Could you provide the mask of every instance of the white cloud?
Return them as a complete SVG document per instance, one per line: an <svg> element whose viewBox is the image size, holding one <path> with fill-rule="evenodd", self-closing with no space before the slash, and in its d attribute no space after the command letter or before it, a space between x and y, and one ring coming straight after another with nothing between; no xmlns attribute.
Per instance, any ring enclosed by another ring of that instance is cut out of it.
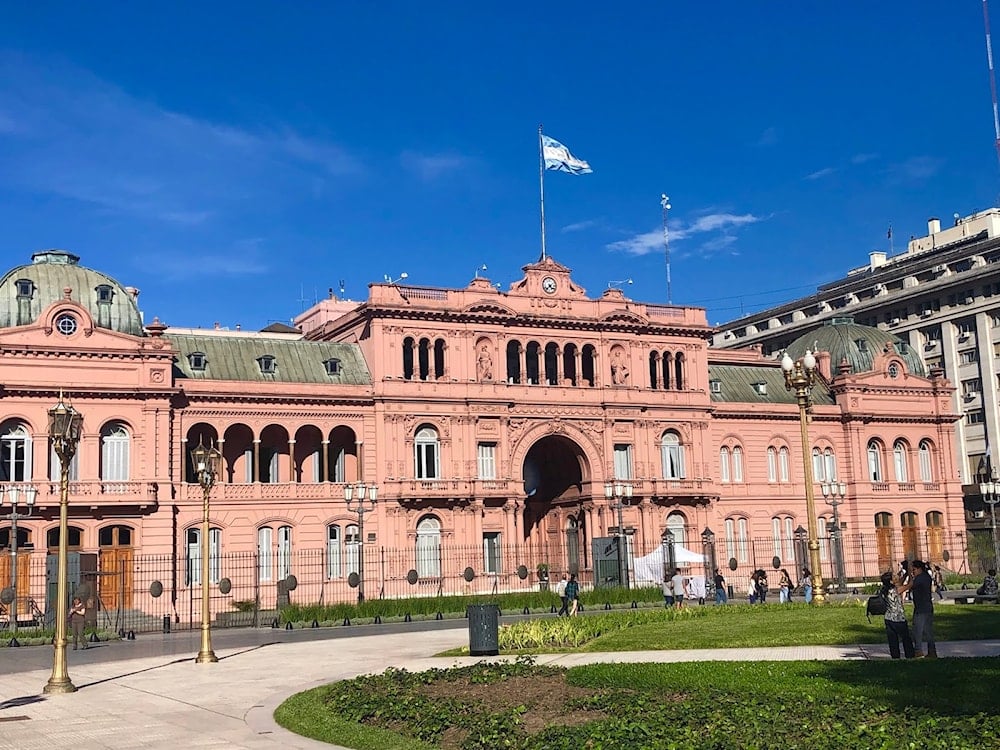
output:
<svg viewBox="0 0 1000 750"><path fill-rule="evenodd" d="M180 226L200 225L225 216L245 215L250 199L273 206L313 195L315 181L361 173L361 163L336 144L283 128L243 128L192 117L131 95L84 70L59 63L40 64L18 55L0 53L0 159L8 166L0 174L0 186L60 196L89 205L97 211ZM17 123L13 123L3 112L17 112Z"/></svg>
<svg viewBox="0 0 1000 750"><path fill-rule="evenodd" d="M890 165L887 171L891 181L905 183L922 183L935 175L944 164L944 160L940 158L927 156L914 156L900 163Z"/></svg>
<svg viewBox="0 0 1000 750"><path fill-rule="evenodd" d="M702 215L690 223L670 221L668 225L671 246L676 242L682 242L694 236L719 232L721 236L707 239L702 244L703 248L714 241L718 244L713 250L718 250L735 242L736 238L733 234L733 230L763 221L764 217L749 214L736 214L724 212ZM612 243L607 246L608 250L624 252L633 255L644 255L649 253L663 251L663 237L662 228L637 235L630 238Z"/></svg>
<svg viewBox="0 0 1000 750"><path fill-rule="evenodd" d="M474 162L472 158L457 154L423 154L407 151L400 156L400 160L404 168L414 173L420 179L426 181L432 181L450 173L469 169Z"/></svg>
<svg viewBox="0 0 1000 750"><path fill-rule="evenodd" d="M587 220L579 222L573 223L562 227L560 231L564 233L568 233L586 230L603 226L603 222L596 220Z"/></svg>
<svg viewBox="0 0 1000 750"><path fill-rule="evenodd" d="M832 175L839 170L835 167L827 167L808 174L805 178L807 180L817 180Z"/></svg>
<svg viewBox="0 0 1000 750"><path fill-rule="evenodd" d="M853 165L860 165L879 158L877 153L860 153L852 156L850 160Z"/></svg>

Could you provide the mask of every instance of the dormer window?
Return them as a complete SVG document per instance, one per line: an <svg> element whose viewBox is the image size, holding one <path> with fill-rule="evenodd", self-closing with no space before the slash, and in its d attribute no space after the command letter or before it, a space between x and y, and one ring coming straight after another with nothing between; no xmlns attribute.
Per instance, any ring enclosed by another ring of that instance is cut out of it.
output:
<svg viewBox="0 0 1000 750"><path fill-rule="evenodd" d="M339 359L331 358L324 361L324 364L327 375L333 376L341 374L341 364Z"/></svg>
<svg viewBox="0 0 1000 750"><path fill-rule="evenodd" d="M868 347L867 339L856 339L855 343L859 351L863 352L867 351Z"/></svg>
<svg viewBox="0 0 1000 750"><path fill-rule="evenodd" d="M712 379L714 380L710 380L710 389L711 393L721 393L722 389L722 385L720 380L716 380Z"/></svg>
<svg viewBox="0 0 1000 750"><path fill-rule="evenodd" d="M274 356L270 355L264 355L256 359L260 368L261 374L274 374L276 371L276 360Z"/></svg>
<svg viewBox="0 0 1000 750"><path fill-rule="evenodd" d="M95 288L98 303L109 304L113 301L113 289L111 285L101 284Z"/></svg>
<svg viewBox="0 0 1000 750"><path fill-rule="evenodd" d="M754 391L760 396L767 396L767 386L766 382L754 382L753 385Z"/></svg>
<svg viewBox="0 0 1000 750"><path fill-rule="evenodd" d="M190 367L192 371L203 371L206 369L207 361L206 354L199 352L189 354L188 356Z"/></svg>
<svg viewBox="0 0 1000 750"><path fill-rule="evenodd" d="M34 285L32 281L28 279L18 279L16 283L17 299L29 299L33 296Z"/></svg>

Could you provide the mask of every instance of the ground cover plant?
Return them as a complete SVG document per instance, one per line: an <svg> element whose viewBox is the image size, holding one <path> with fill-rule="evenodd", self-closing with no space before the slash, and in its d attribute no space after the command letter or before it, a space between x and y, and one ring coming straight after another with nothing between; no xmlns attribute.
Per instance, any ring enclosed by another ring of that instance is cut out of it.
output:
<svg viewBox="0 0 1000 750"><path fill-rule="evenodd" d="M380 748L470 750L505 748L520 750L715 748L855 749L1000 747L1000 731L990 700L990 690L1000 676L1000 659L917 661L758 662L655 664L600 664L564 670L534 665L528 656L511 663L490 663L418 673L396 670L321 687L292 697L274 713L279 724L306 736L363 750Z"/></svg>
<svg viewBox="0 0 1000 750"><path fill-rule="evenodd" d="M818 607L802 604L745 605L616 611L572 618L541 618L504 624L499 631L499 647L504 653L569 649L592 651L629 651L813 645L847 645L884 642L885 635L881 617L868 624L861 601L846 600ZM975 640L1000 637L1000 606L956 606L938 607L935 616L935 632L938 641Z"/></svg>

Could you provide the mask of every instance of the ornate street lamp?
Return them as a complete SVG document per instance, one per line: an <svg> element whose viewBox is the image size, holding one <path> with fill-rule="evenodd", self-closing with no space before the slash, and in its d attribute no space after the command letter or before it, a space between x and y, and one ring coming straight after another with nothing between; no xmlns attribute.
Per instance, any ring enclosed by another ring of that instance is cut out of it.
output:
<svg viewBox="0 0 1000 750"><path fill-rule="evenodd" d="M57 586L53 667L51 676L43 689L43 693L68 693L77 691L68 674L66 651L66 630L68 614L68 594L67 573L68 551L68 499L69 469L81 436L83 419L82 414L64 403L61 392L58 404L48 411L48 432L52 447L60 462L60 506L59 539L57 566Z"/></svg>
<svg viewBox="0 0 1000 750"><path fill-rule="evenodd" d="M1000 542L997 535L996 505L1000 498L1000 484L994 476L989 482L980 483L980 492L985 503L989 505L991 514L991 529L994 551L994 570L1000 563Z"/></svg>
<svg viewBox="0 0 1000 750"><path fill-rule="evenodd" d="M833 549L835 569L838 581L836 590L840 593L846 593L845 568L843 554L843 542L842 529L838 509L839 505L844 504L847 491L846 483L831 480L820 485L826 504L831 506L833 510L833 520L830 526L831 537L833 544Z"/></svg>
<svg viewBox="0 0 1000 750"><path fill-rule="evenodd" d="M705 574L705 583L706 597L710 598L714 590L715 572L716 568L715 535L713 531L707 526L701 534L704 560Z"/></svg>
<svg viewBox="0 0 1000 750"><path fill-rule="evenodd" d="M662 554L664 567L664 582L668 581L671 577L676 567L675 540L675 536L671 530L667 527L662 534L661 541L663 548Z"/></svg>
<svg viewBox="0 0 1000 750"><path fill-rule="evenodd" d="M200 650L194 662L198 663L216 663L218 659L213 650L211 638L210 587L210 494L222 471L222 453L213 443L207 448L199 437L199 444L191 452L192 465L198 482L202 488L203 502L203 514L201 534L201 585L202 591L201 614L201 639Z"/></svg>
<svg viewBox="0 0 1000 750"><path fill-rule="evenodd" d="M374 510L376 504L378 489L376 485L365 486L364 482L359 481L356 485L345 484L344 489L344 498L349 512L357 513L358 519L358 604L362 603L365 599L364 588L364 516L366 512ZM370 505L366 507L366 499Z"/></svg>
<svg viewBox="0 0 1000 750"><path fill-rule="evenodd" d="M18 521L32 516L37 490L33 485L12 485L6 488L11 505L11 512L3 517L11 523L10 556L11 584L10 588L12 603L11 617L9 621L12 636L11 645L17 646L18 618L18 594L17 590L18 568ZM19 502L23 502L26 512L18 512ZM3 501L3 488L0 488L0 507Z"/></svg>
<svg viewBox="0 0 1000 750"><path fill-rule="evenodd" d="M816 381L816 358L808 349L802 358L793 361L786 351L781 361L787 391L794 391L799 409L801 439L805 488L810 569L813 581L813 601L818 604L826 600L823 592L813 484L814 480L809 446L807 410L811 403L810 392Z"/></svg>
<svg viewBox="0 0 1000 750"><path fill-rule="evenodd" d="M631 498L633 494L633 488L631 484L616 480L604 483L605 495L612 509L617 509L618 529L618 535L619 585L629 588L628 568L625 550L625 531L623 525L623 508L626 500Z"/></svg>

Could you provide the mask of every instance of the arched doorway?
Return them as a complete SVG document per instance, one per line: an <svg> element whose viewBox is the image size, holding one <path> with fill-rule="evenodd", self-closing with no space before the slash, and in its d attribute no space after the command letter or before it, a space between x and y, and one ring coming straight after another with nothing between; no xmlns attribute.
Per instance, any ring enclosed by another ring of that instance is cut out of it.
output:
<svg viewBox="0 0 1000 750"><path fill-rule="evenodd" d="M589 480L589 465L586 457L579 445L569 438L561 435L549 435L535 442L526 454L522 468L525 498L522 527L524 540L533 544L559 546L558 536L565 531L556 523L550 522L549 513L555 506L574 506L579 504L583 494L584 483Z"/></svg>

